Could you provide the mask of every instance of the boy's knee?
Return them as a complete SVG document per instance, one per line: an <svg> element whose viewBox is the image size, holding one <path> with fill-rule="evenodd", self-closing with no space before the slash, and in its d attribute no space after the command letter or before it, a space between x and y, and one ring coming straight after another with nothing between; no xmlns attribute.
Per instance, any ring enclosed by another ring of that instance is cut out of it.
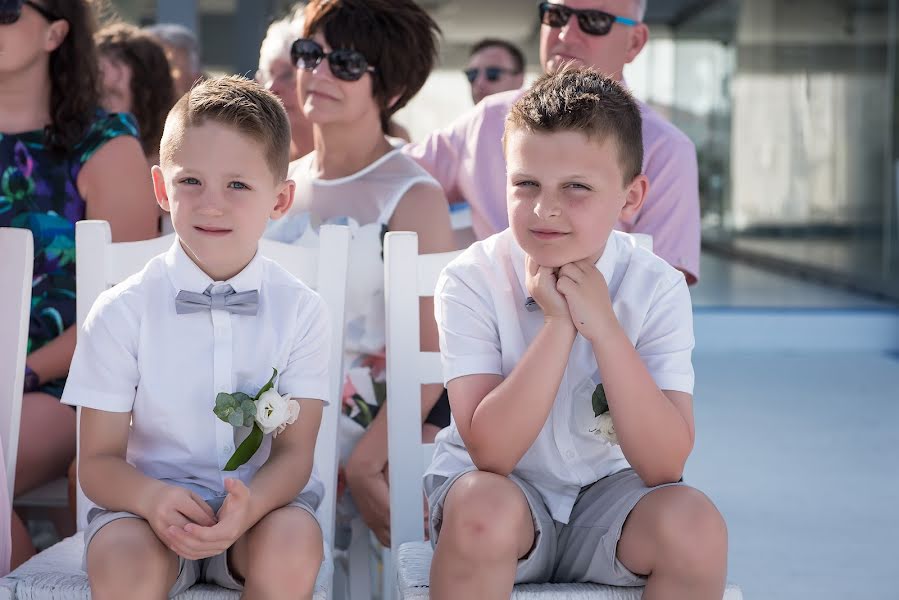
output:
<svg viewBox="0 0 899 600"><path fill-rule="evenodd" d="M98 531L91 541L87 555L87 568L91 587L95 594L104 591L127 590L132 593L157 589L166 591L166 585L171 586L172 571L177 565L177 560L159 540L146 522L138 519L120 519L109 524Z"/></svg>
<svg viewBox="0 0 899 600"><path fill-rule="evenodd" d="M721 563L726 565L727 546L727 529L724 519L713 503L702 493L690 487L671 487L670 498L660 515L659 524L659 541L666 554L665 558L669 563L676 563L678 570L698 575L711 570L717 571Z"/></svg>
<svg viewBox="0 0 899 600"><path fill-rule="evenodd" d="M304 511L289 515L283 515L256 533L251 544L247 576L248 583L252 582L255 589L273 591L267 597L276 597L285 590L312 589L319 571L323 558L323 543L321 531L313 517ZM293 511L303 511L294 507Z"/></svg>
<svg viewBox="0 0 899 600"><path fill-rule="evenodd" d="M440 538L455 547L460 554L472 560L503 558L513 552L517 553L522 524L531 522L530 510L523 492L507 477L485 472L473 472L459 479L448 492L444 504Z"/></svg>

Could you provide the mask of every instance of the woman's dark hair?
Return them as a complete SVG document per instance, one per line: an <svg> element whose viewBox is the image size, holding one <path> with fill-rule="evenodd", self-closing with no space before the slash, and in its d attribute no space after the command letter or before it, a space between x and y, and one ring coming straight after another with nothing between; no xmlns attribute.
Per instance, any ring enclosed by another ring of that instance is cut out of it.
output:
<svg viewBox="0 0 899 600"><path fill-rule="evenodd" d="M98 54L127 65L131 71L130 86L132 104L130 110L138 123L143 150L147 156L157 155L167 114L175 102L175 92L168 61L161 45L152 37L134 26L124 23L115 23L103 27L95 36Z"/></svg>
<svg viewBox="0 0 899 600"><path fill-rule="evenodd" d="M51 123L45 130L45 141L52 152L62 154L70 153L85 134L96 117L96 111L99 106L99 80L97 56L93 38L96 27L95 2L88 0L43 0L42 4L52 13L69 23L69 30L62 42L50 55L49 64L51 87L50 110Z"/></svg>
<svg viewBox="0 0 899 600"><path fill-rule="evenodd" d="M412 0L311 0L305 11L304 37L311 37L320 31L332 49L346 48L354 49L362 53L375 70L372 74L373 88L372 93L379 105L382 129L386 133L391 116L408 103L423 86L438 58L440 28L427 12ZM398 99L391 104L393 97Z"/></svg>

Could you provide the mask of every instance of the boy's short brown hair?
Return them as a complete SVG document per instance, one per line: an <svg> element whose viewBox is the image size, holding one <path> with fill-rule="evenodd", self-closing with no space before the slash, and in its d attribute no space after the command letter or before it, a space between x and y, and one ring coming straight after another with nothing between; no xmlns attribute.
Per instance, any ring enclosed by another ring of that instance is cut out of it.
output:
<svg viewBox="0 0 899 600"><path fill-rule="evenodd" d="M436 62L438 53L440 28L427 12L412 0L312 0L306 7L305 14L304 37L310 37L321 32L332 49L348 48L358 50L375 69L372 75L373 86L372 93L379 106L382 128L386 134L391 116L408 103L423 86Z"/></svg>
<svg viewBox="0 0 899 600"><path fill-rule="evenodd" d="M265 150L265 159L274 177L279 181L286 179L289 161L290 141L290 128L288 118L281 101L273 94L254 81L238 76L228 76L203 81L197 84L178 101L169 113L166 123L160 150L160 162L164 164L169 161L179 138L188 127L202 125L207 119L232 128L260 143Z"/></svg>
<svg viewBox="0 0 899 600"><path fill-rule="evenodd" d="M539 133L549 133L563 131L576 131L602 141L612 135L618 148L618 159L624 175L624 183L628 184L642 172L643 151L642 132L642 121L639 106L627 89L617 82L588 67L566 67L540 77L532 86L512 107L506 121L503 139L504 143L512 131L517 130Z"/></svg>

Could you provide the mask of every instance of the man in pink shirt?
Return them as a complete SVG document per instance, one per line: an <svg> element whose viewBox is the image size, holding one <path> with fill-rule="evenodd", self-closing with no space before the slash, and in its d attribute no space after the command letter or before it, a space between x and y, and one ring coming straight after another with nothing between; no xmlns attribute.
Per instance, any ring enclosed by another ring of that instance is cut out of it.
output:
<svg viewBox="0 0 899 600"><path fill-rule="evenodd" d="M445 129L433 133L421 143L407 145L404 150L440 182L450 202L466 199L471 206L474 233L480 240L508 227L506 204L506 168L501 142L505 120L511 106L525 91L515 90L489 96ZM644 173L650 180L650 188L642 210L630 221L618 223L618 228L626 232L650 234L653 238L654 252L685 274L689 284L695 283L699 276L700 230L697 165L695 147L688 137L645 104L639 103L643 117ZM569 60L588 65L623 82L623 67L635 58L647 42L649 30L642 20L647 0L556 0L540 3L540 57L545 70L554 70Z"/></svg>

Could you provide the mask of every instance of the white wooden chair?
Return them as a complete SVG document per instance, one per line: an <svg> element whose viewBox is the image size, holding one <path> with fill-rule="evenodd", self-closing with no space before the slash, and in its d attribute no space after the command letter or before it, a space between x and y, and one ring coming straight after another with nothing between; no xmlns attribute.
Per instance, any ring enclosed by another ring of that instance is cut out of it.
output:
<svg viewBox="0 0 899 600"><path fill-rule="evenodd" d="M333 543L337 472L337 421L339 416L342 375L344 319L349 242L349 230L342 226L323 226L318 248L308 249L262 239L259 250L317 291L330 309L332 323L330 405L325 408L316 446L315 462L325 488L325 495L318 512L325 539L325 558L316 583L314 599L331 599L333 566L330 558ZM166 251L174 241L174 235L140 242L112 243L109 225L103 221L83 221L76 224L76 255L77 317L79 331L95 299L103 291L141 269L150 258ZM15 594L9 598L90 599L90 593L86 575L82 570L83 538L80 532L28 561L0 582L0 600L4 599L3 592ZM198 585L178 596L178 600L224 599L239 598L239 593L208 585ZM83 529L86 519L85 498L79 487L78 515L79 529Z"/></svg>
<svg viewBox="0 0 899 600"><path fill-rule="evenodd" d="M18 228L0 228L0 253L4 263L0 271L0 357L0 436L4 456L9 498L13 499L17 452L29 323L33 264L33 238L30 230Z"/></svg>
<svg viewBox="0 0 899 600"><path fill-rule="evenodd" d="M422 491L422 476L431 459L434 445L421 443L420 384L443 383L439 353L420 351L418 305L420 296L432 296L442 268L459 253L419 255L417 234L409 232L391 232L386 235L385 250L387 331L388 441L390 472L391 557L392 575L385 569L385 578L392 578L393 592L400 600L429 598L429 574L432 555L430 543L424 541ZM531 599L636 600L642 596L642 588L624 588L593 584L529 584L515 586L512 599ZM740 600L742 596L739 588L729 584L723 600ZM651 236L638 235L636 242L651 250Z"/></svg>

